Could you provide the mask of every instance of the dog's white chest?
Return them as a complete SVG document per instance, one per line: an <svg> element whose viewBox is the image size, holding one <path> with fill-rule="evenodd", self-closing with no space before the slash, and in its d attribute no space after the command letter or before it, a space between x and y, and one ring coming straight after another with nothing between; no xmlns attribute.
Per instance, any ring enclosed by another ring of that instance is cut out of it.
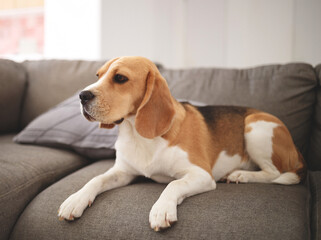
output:
<svg viewBox="0 0 321 240"><path fill-rule="evenodd" d="M176 178L186 170L191 164L188 160L188 154L180 148L176 146L169 147L167 141L161 137L157 137L153 139L144 138L139 135L129 120L120 125L118 139L115 145L117 153L117 161L123 161L126 165L130 166L132 170L136 171L134 174L144 175L146 177L151 178L159 182L169 182Z"/></svg>

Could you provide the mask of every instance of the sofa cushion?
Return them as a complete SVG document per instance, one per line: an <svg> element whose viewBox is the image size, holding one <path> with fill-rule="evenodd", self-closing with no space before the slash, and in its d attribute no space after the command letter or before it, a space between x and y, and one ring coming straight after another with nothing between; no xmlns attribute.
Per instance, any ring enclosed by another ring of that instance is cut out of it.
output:
<svg viewBox="0 0 321 240"><path fill-rule="evenodd" d="M97 122L90 122L83 117L80 111L80 105L78 93L63 102L35 119L22 131L14 138L15 142L29 144L42 145L67 149L71 149L84 156L92 159L96 159L114 158L115 155L114 144L117 138L118 132L118 127L108 130L99 128Z"/></svg>
<svg viewBox="0 0 321 240"><path fill-rule="evenodd" d="M286 186L267 184L218 184L216 190L187 198L178 208L178 222L168 230L158 233L150 229L148 218L150 209L165 187L165 185L147 181L139 181L128 186L116 189L103 193L95 199L94 204L86 210L81 218L73 222L59 221L57 215L57 211L61 203L71 194L78 190L93 177L107 170L114 164L110 160L97 162L75 172L46 189L33 200L22 214L11 235L12 239L127 239L247 239L309 239L309 190L303 185Z"/></svg>
<svg viewBox="0 0 321 240"><path fill-rule="evenodd" d="M19 118L21 114L21 108L22 100L26 86L26 71L22 65L9 60L0 59L0 107L1 111L0 124L0 133L16 132L19 127Z"/></svg>
<svg viewBox="0 0 321 240"><path fill-rule="evenodd" d="M311 193L312 197L312 201L311 214L312 214L311 219L311 238L312 240L316 240L321 239L321 171L318 171L314 172L310 172L309 174Z"/></svg>
<svg viewBox="0 0 321 240"><path fill-rule="evenodd" d="M309 164L311 169L314 170L321 170L321 117L321 64L316 67L316 70L318 78L317 99L316 98L315 111L313 128L311 134L311 139L309 153Z"/></svg>
<svg viewBox="0 0 321 240"><path fill-rule="evenodd" d="M291 133L295 143L303 153L305 157L309 140L315 101L315 89L317 85L317 79L314 69L311 65L298 63L292 63L292 64L264 66L241 70L235 69L204 69L174 70L162 69L161 72L168 82L173 96L177 98L183 98L202 102L214 105L232 105L253 107L273 114L279 117L286 125L289 129Z"/></svg>
<svg viewBox="0 0 321 240"><path fill-rule="evenodd" d="M0 200L1 204L0 213L0 239L7 239L14 225L22 211L35 196L45 188L71 172L88 164L86 160L77 155L70 152L43 147L33 146L25 146L16 144L12 142L13 135L0 135L0 142Z"/></svg>
<svg viewBox="0 0 321 240"><path fill-rule="evenodd" d="M96 62L92 61L78 61L56 60L43 60L39 61L27 61L23 62L23 66L27 69L28 75L28 86L23 107L22 120L22 127L25 127L29 122L42 113L71 96L78 90L80 90L97 80L96 72L104 62L100 61Z"/></svg>

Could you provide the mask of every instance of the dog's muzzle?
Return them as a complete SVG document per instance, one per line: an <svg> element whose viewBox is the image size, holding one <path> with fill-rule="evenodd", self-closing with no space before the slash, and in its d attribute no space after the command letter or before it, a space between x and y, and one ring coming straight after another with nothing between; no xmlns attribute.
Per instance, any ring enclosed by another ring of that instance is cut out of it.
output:
<svg viewBox="0 0 321 240"><path fill-rule="evenodd" d="M90 91L87 90L80 92L79 97L81 101L83 111L82 111L84 116L85 116L87 120L92 121L96 121L96 119L89 114L86 109L86 104L91 101L91 100L95 98L95 95ZM115 124L121 124L123 122L124 118L122 118L118 120L113 122Z"/></svg>
<svg viewBox="0 0 321 240"><path fill-rule="evenodd" d="M95 98L95 95L90 91L82 91L81 93L80 91L79 97L81 101L82 106L82 110L83 114L87 120L91 121L95 121L95 120L86 110L86 104L90 101Z"/></svg>

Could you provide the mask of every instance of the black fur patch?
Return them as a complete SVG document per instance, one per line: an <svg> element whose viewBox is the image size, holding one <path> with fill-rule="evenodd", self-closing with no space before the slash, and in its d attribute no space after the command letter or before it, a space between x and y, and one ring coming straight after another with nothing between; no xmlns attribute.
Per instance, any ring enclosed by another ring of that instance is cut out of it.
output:
<svg viewBox="0 0 321 240"><path fill-rule="evenodd" d="M215 125L216 119L221 119L222 116L225 116L232 117L236 115L243 117L244 117L247 112L247 108L243 107L227 106L212 106L196 107L195 105L195 107L203 116L207 124L212 126Z"/></svg>
<svg viewBox="0 0 321 240"><path fill-rule="evenodd" d="M230 106L194 106L187 102L180 103L184 106L185 110L189 111L187 107L186 109L186 105L190 105L194 107L200 112L204 119L208 127L213 130L220 124L217 123L226 120L224 121L229 121L234 122L232 121L237 120L244 119L248 112L248 108L244 107ZM242 123L243 125L243 121L241 121Z"/></svg>

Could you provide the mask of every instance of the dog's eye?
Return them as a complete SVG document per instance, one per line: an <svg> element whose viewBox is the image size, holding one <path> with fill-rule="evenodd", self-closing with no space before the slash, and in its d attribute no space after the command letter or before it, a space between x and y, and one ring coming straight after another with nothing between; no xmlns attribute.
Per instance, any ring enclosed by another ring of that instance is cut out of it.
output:
<svg viewBox="0 0 321 240"><path fill-rule="evenodd" d="M128 81L128 78L127 77L120 74L116 74L114 77L114 79L113 79L115 83L122 84Z"/></svg>

